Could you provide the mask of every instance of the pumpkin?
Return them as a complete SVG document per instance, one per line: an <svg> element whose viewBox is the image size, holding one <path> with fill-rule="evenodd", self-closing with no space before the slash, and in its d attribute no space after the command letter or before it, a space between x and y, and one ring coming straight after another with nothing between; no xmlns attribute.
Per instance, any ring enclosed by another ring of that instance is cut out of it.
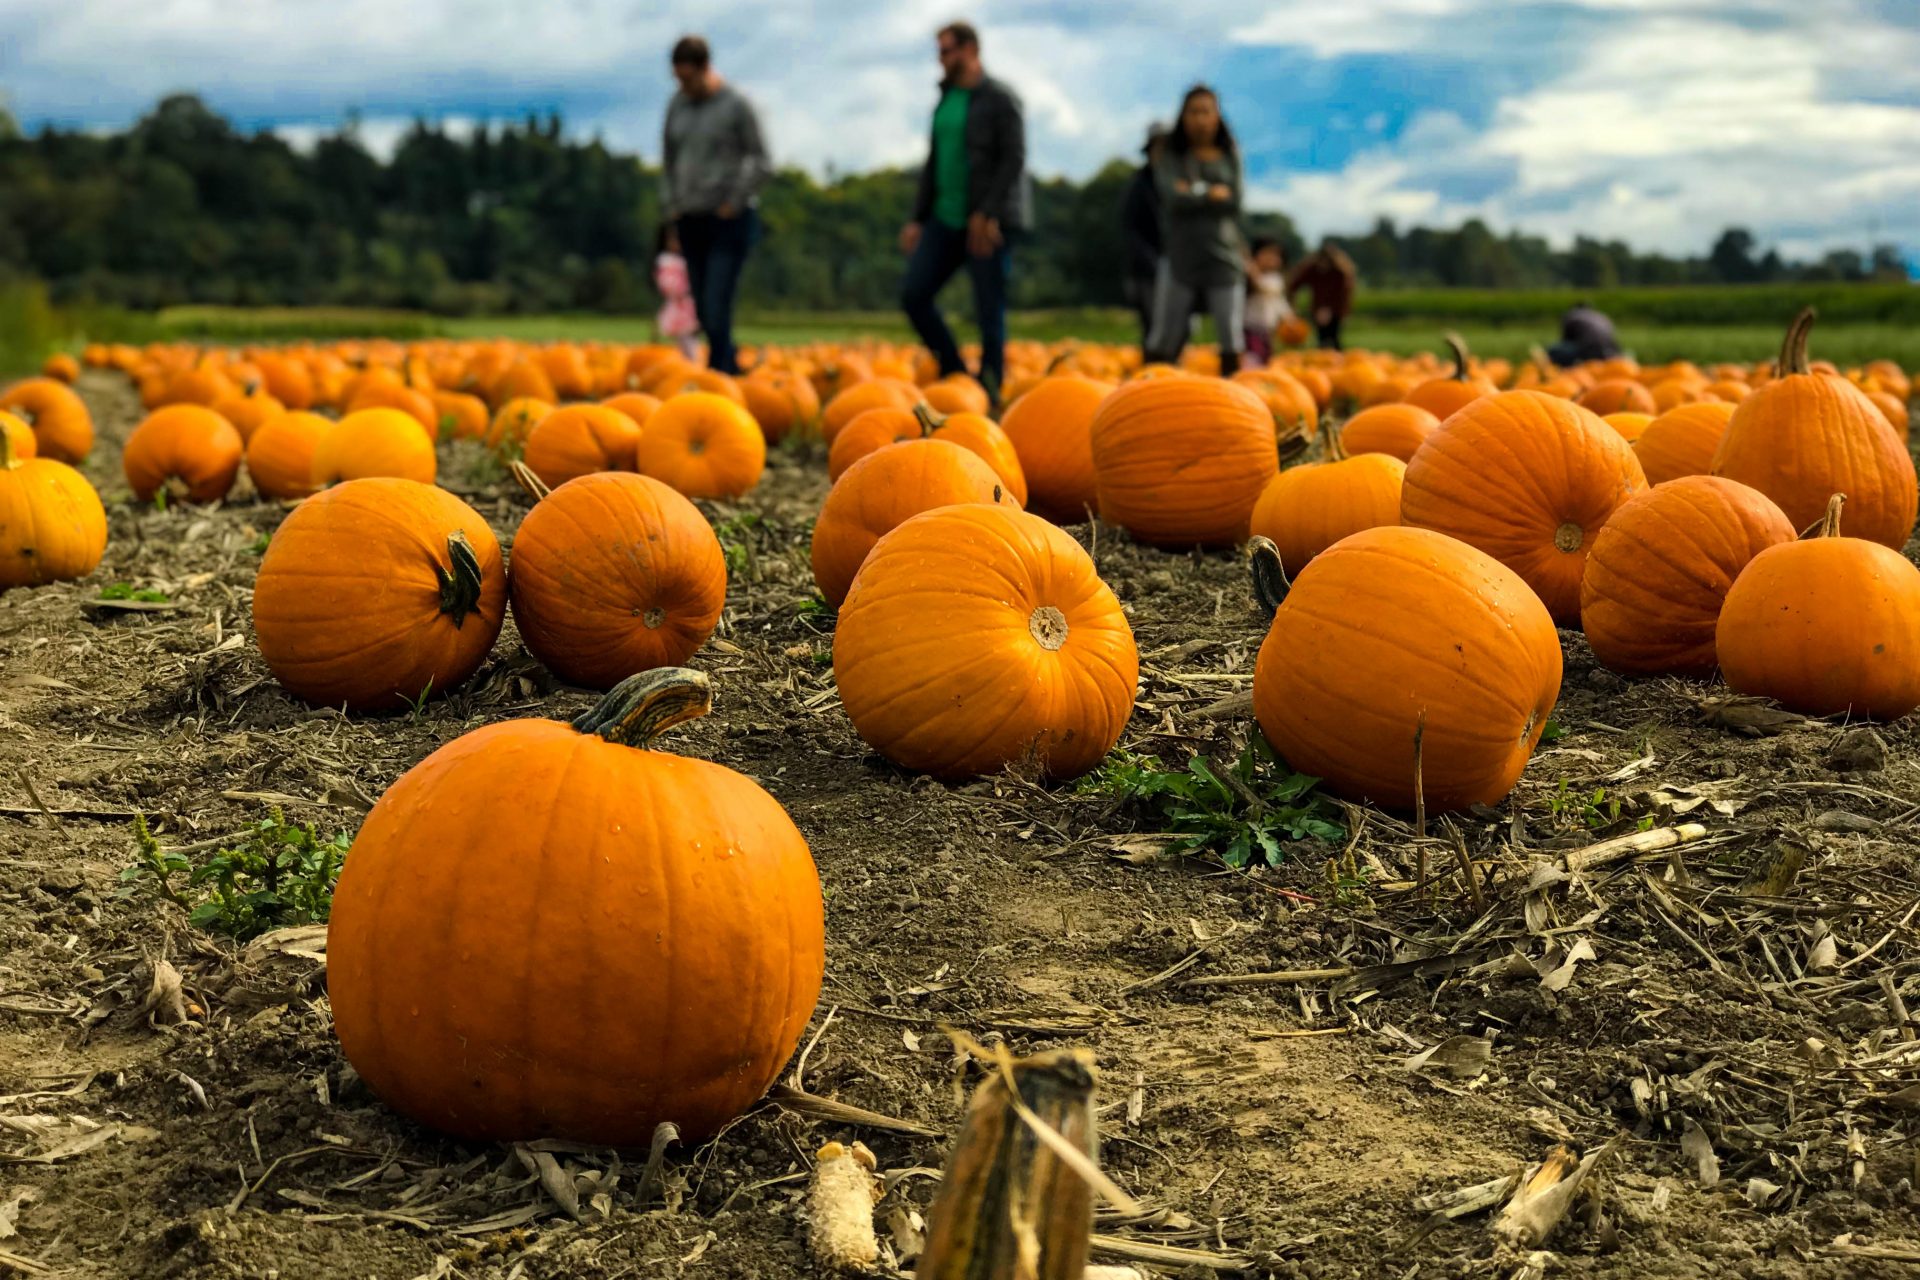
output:
<svg viewBox="0 0 1920 1280"><path fill-rule="evenodd" d="M348 414L369 408L386 408L398 410L413 418L427 434L430 440L438 440L440 416L430 396L408 386L382 383L367 384L357 391L345 407Z"/></svg>
<svg viewBox="0 0 1920 1280"><path fill-rule="evenodd" d="M498 543L485 521L462 500L440 489L407 478L349 479L298 504L276 531L263 557L252 600L254 629L262 657L284 688L312 705L389 711L460 685L476 670L491 648L504 620L508 587ZM406 428L416 439L422 433L409 421Z"/></svg>
<svg viewBox="0 0 1920 1280"><path fill-rule="evenodd" d="M1646 482L1632 448L1606 423L1580 406L1536 391L1500 392L1469 404L1439 426L1406 467L1401 515L1404 524L1439 531L1472 545L1514 570L1540 597L1557 623L1578 625L1581 575L1593 540L1614 510Z"/></svg>
<svg viewBox="0 0 1920 1280"><path fill-rule="evenodd" d="M560 400L576 400L588 398L594 391L593 377L582 352L572 345L562 344L547 348L539 354L540 364L549 377Z"/></svg>
<svg viewBox="0 0 1920 1280"><path fill-rule="evenodd" d="M1297 316L1290 316L1280 322L1275 331L1275 337L1283 347L1300 347L1311 337L1311 329L1307 322Z"/></svg>
<svg viewBox="0 0 1920 1280"><path fill-rule="evenodd" d="M1743 485L1717 477L1688 475L1634 495L1612 515L1593 543L1581 583L1581 623L1598 662L1625 674L1710 676L1716 667L1715 630L1723 599L1748 562L1767 548L1793 540L1795 531L1779 508L1763 495Z"/></svg>
<svg viewBox="0 0 1920 1280"><path fill-rule="evenodd" d="M909 519L880 539L862 566L837 620L833 648L834 674L841 701L860 738L896 764L945 779L973 778L1030 758L1047 777L1072 778L1092 769L1117 742L1132 710L1138 675L1137 646L1120 605L1081 545L1051 523L1009 506L962 504L932 510Z"/></svg>
<svg viewBox="0 0 1920 1280"><path fill-rule="evenodd" d="M1399 523L1405 462L1384 453L1371 453L1349 458L1330 426L1323 434L1327 460L1284 469L1270 481L1254 507L1250 523L1251 534L1269 539L1277 546L1286 574L1297 575L1313 557L1348 535L1364 529Z"/></svg>
<svg viewBox="0 0 1920 1280"><path fill-rule="evenodd" d="M464 440L484 440L490 427L490 415L485 402L476 396L460 392L436 391L430 396L435 416L435 439Z"/></svg>
<svg viewBox="0 0 1920 1280"><path fill-rule="evenodd" d="M375 477L399 477L431 485L438 471L434 445L413 417L395 408L369 408L348 414L323 435L315 446L310 477L315 487L324 487L341 481Z"/></svg>
<svg viewBox="0 0 1920 1280"><path fill-rule="evenodd" d="M760 1099L793 1052L816 1004L824 969L824 903L807 843L779 804L754 781L721 765L653 749L660 732L707 712L711 694L703 674L671 667L633 677L572 724L537 718L486 725L445 745L401 777L366 816L336 889L328 931L328 985L332 1014L346 1058L376 1095L413 1120L472 1141L559 1139L616 1147L643 1146L669 1120L690 1143L710 1137Z"/></svg>
<svg viewBox="0 0 1920 1280"><path fill-rule="evenodd" d="M998 475L1009 496L1023 508L1027 500L1027 483L1017 451L1005 432L991 419L982 414L968 411L956 411L942 415L927 402L913 409L916 420L930 437L955 443L981 457Z"/></svg>
<svg viewBox="0 0 1920 1280"><path fill-rule="evenodd" d="M558 402L559 395L550 377L538 363L523 357L512 362L493 382L489 388L489 399L498 409L504 409L517 399L536 401L550 406Z"/></svg>
<svg viewBox="0 0 1920 1280"><path fill-rule="evenodd" d="M153 501L163 490L167 500L209 503L224 499L234 483L244 454L244 442L234 427L215 411L197 404L168 404L144 419L129 436L122 450L123 471L137 501Z"/></svg>
<svg viewBox="0 0 1920 1280"><path fill-rule="evenodd" d="M1797 527L1803 528L1820 518L1832 493L1846 494L1849 535L1901 550L1912 534L1920 499L1914 463L1905 442L1870 399L1844 379L1810 370L1806 342L1814 317L1810 308L1797 317L1784 342L1778 364L1779 375L1736 406L1713 459L1711 472L1747 484L1771 497Z"/></svg>
<svg viewBox="0 0 1920 1280"><path fill-rule="evenodd" d="M990 412L991 402L985 389L971 377L962 374L940 379L922 388L924 403L937 413L943 415L971 414L986 417Z"/></svg>
<svg viewBox="0 0 1920 1280"><path fill-rule="evenodd" d="M1475 548L1432 530L1389 526L1354 533L1318 555L1288 588L1272 544L1254 543L1263 602L1277 608L1257 657L1253 690L1255 715L1263 735L1292 769L1317 776L1333 794L1401 809L1413 808L1419 795L1430 812L1497 803L1510 792L1540 740L1560 689L1563 657L1552 617L1515 572Z"/></svg>
<svg viewBox="0 0 1920 1280"><path fill-rule="evenodd" d="M263 497L281 500L302 498L318 489L313 477L314 456L320 440L337 425L333 421L310 412L294 411L283 413L261 425L247 443L245 458L248 472L256 489Z"/></svg>
<svg viewBox="0 0 1920 1280"><path fill-rule="evenodd" d="M1910 433L1910 418L1907 403L1893 394L1883 391L1867 392L1869 400L1880 410L1899 437L1904 440Z"/></svg>
<svg viewBox="0 0 1920 1280"><path fill-rule="evenodd" d="M1727 593L1715 632L1720 664L1729 686L1741 694L1771 698L1796 711L1817 715L1857 715L1892 721L1920 707L1920 569L1884 544L1840 534L1842 496L1834 495L1820 523L1803 538L1769 548L1754 557Z"/></svg>
<svg viewBox="0 0 1920 1280"><path fill-rule="evenodd" d="M1630 412L1654 415L1669 407L1658 404L1653 395L1645 386L1628 378L1601 380L1580 395L1576 402L1582 407L1600 416L1621 412Z"/></svg>
<svg viewBox="0 0 1920 1280"><path fill-rule="evenodd" d="M664 482L688 497L730 499L742 496L757 484L765 467L766 441L758 425L742 405L719 395L698 391L668 398L649 418L636 447L636 469Z"/></svg>
<svg viewBox="0 0 1920 1280"><path fill-rule="evenodd" d="M10 413L0 411L0 435L5 435L11 459L24 460L38 456L37 441L32 429L24 420Z"/></svg>
<svg viewBox="0 0 1920 1280"><path fill-rule="evenodd" d="M691 502L658 480L626 473L587 474L540 495L514 538L509 597L523 642L541 663L568 683L606 690L636 672L685 663L712 634L724 605L727 582L725 555L711 526Z"/></svg>
<svg viewBox="0 0 1920 1280"><path fill-rule="evenodd" d="M924 437L926 433L923 423L913 410L890 407L881 407L862 411L836 434L828 450L827 473L830 481L836 481L858 460L888 445Z"/></svg>
<svg viewBox="0 0 1920 1280"><path fill-rule="evenodd" d="M741 381L740 386L748 409L759 425L769 444L776 444L789 435L812 427L820 417L821 408L818 394L809 380L798 373L776 369L760 369Z"/></svg>
<svg viewBox="0 0 1920 1280"><path fill-rule="evenodd" d="M40 372L44 376L69 385L76 381L80 373L80 363L69 353L61 352L47 357L43 363Z"/></svg>
<svg viewBox="0 0 1920 1280"><path fill-rule="evenodd" d="M1711 382L1705 389L1706 394L1713 398L1733 404L1737 404L1745 399L1752 392L1752 387L1744 382L1727 379Z"/></svg>
<svg viewBox="0 0 1920 1280"><path fill-rule="evenodd" d="M1463 339L1454 334L1448 334L1445 339L1453 355L1455 369L1448 375L1423 381L1406 392L1401 402L1430 411L1437 419L1444 420L1460 409L1477 400L1497 393L1498 389L1491 380L1473 373L1470 357Z"/></svg>
<svg viewBox="0 0 1920 1280"><path fill-rule="evenodd" d="M1242 371L1233 376L1233 381L1248 388L1261 398L1273 416L1277 439L1287 441L1298 439L1309 441L1318 428L1319 418L1318 405L1314 397L1302 383L1280 370L1268 368Z"/></svg>
<svg viewBox="0 0 1920 1280"><path fill-rule="evenodd" d="M30 586L85 577L99 565L107 542L108 530L104 509L96 492L79 472L59 461L15 449L25 427L9 414L0 415L0 473L0 591L13 587Z"/></svg>
<svg viewBox="0 0 1920 1280"><path fill-rule="evenodd" d="M924 399L920 387L900 379L869 378L838 392L826 403L821 420L823 434L830 445L841 430L860 413L873 408L910 409Z"/></svg>
<svg viewBox="0 0 1920 1280"><path fill-rule="evenodd" d="M1633 442L1634 452L1641 462L1649 484L1658 485L1684 476L1707 474L1735 406L1726 402L1708 401L1681 405L1656 417Z"/></svg>
<svg viewBox="0 0 1920 1280"><path fill-rule="evenodd" d="M1273 419L1265 403L1245 387L1228 381L1179 375L1135 380L1114 391L1097 410L1090 432L1100 518L1123 526L1139 541L1167 547L1233 544L1245 539L1253 506L1278 469L1277 442Z"/></svg>
<svg viewBox="0 0 1920 1280"><path fill-rule="evenodd" d="M1416 405L1400 403L1381 405L1362 410L1341 426L1339 438L1340 446L1350 457L1378 452L1407 462L1439 424L1439 419L1431 412Z"/></svg>
<svg viewBox="0 0 1920 1280"><path fill-rule="evenodd" d="M1637 440L1654 421L1654 417L1645 413L1626 411L1620 411L1603 416L1603 420L1630 444Z"/></svg>
<svg viewBox="0 0 1920 1280"><path fill-rule="evenodd" d="M688 365L668 367L643 381L642 390L664 401L683 395L699 393L718 396L745 407L746 398L737 381L729 375L715 370L698 368Z"/></svg>
<svg viewBox="0 0 1920 1280"><path fill-rule="evenodd" d="M36 438L36 456L78 465L90 454L94 440L94 430L90 413L84 401L69 387L50 378L32 378L12 385L0 394L0 410L13 414L32 427Z"/></svg>
<svg viewBox="0 0 1920 1280"><path fill-rule="evenodd" d="M219 400L242 389L218 369L203 365L175 371L160 386L156 394L144 407L156 409L176 404L196 405L209 408Z"/></svg>
<svg viewBox="0 0 1920 1280"><path fill-rule="evenodd" d="M212 408L229 422L239 432L244 445L264 422L285 412L287 407L264 391L242 394L236 390L215 403Z"/></svg>
<svg viewBox="0 0 1920 1280"><path fill-rule="evenodd" d="M525 397L516 397L503 402L496 412L486 434L485 441L488 448L498 453L513 455L523 449L526 440L535 425L555 408L553 402Z"/></svg>
<svg viewBox="0 0 1920 1280"><path fill-rule="evenodd" d="M1101 403L1114 389L1113 384L1073 374L1056 374L1044 378L1007 409L1000 425L1013 445L1028 486L1028 501L1035 512L1065 524L1084 523L1097 499L1091 444L1091 423Z"/></svg>
<svg viewBox="0 0 1920 1280"><path fill-rule="evenodd" d="M527 437L524 450L524 462L548 487L557 487L576 477L609 470L632 471L642 430L632 417L617 409L597 404L578 404L559 407L538 422Z"/></svg>
<svg viewBox="0 0 1920 1280"><path fill-rule="evenodd" d="M315 379L311 369L304 361L293 355L269 352L261 354L256 362L260 370L266 391L291 411L304 411L313 408L316 398Z"/></svg>
<svg viewBox="0 0 1920 1280"><path fill-rule="evenodd" d="M828 493L815 522L809 553L815 583L826 602L837 607L846 597L859 568L879 538L916 514L955 503L1012 503L992 469L975 454L947 441L920 439L882 448L854 463Z"/></svg>

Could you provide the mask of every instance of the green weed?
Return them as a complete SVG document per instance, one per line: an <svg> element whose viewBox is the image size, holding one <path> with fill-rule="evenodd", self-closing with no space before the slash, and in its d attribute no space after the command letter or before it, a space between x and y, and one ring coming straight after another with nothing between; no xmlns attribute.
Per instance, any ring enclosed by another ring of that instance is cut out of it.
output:
<svg viewBox="0 0 1920 1280"><path fill-rule="evenodd" d="M149 890L187 911L192 924L207 931L243 941L280 927L327 921L336 882L352 842L345 832L323 840L311 824L290 824L277 808L255 826L237 846L214 851L197 863L186 852L163 849L142 815L133 822L137 857L120 875L123 896Z"/></svg>
<svg viewBox="0 0 1920 1280"><path fill-rule="evenodd" d="M1241 868L1256 860L1276 866L1286 858L1284 843L1314 839L1328 841L1343 839L1346 833L1335 804L1315 790L1319 779L1287 770L1258 738L1224 772L1202 755L1192 757L1184 770L1166 770L1150 758L1123 752L1116 753L1079 785L1082 793L1109 795L1138 806L1164 824L1167 832L1180 838L1175 848L1183 852L1212 852L1230 867Z"/></svg>
<svg viewBox="0 0 1920 1280"><path fill-rule="evenodd" d="M136 589L130 583L118 582L101 587L98 599L114 601L131 601L149 603L166 603L170 598L166 592L155 589Z"/></svg>

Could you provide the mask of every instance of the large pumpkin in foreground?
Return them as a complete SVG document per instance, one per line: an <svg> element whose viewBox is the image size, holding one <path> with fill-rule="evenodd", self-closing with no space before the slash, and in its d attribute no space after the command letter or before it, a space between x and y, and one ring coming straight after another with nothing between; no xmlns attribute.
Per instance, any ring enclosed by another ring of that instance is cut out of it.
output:
<svg viewBox="0 0 1920 1280"><path fill-rule="evenodd" d="M1437 531L1474 546L1513 570L1537 593L1557 622L1570 626L1578 623L1580 583L1589 547L1613 511L1646 483L1632 448L1614 429L1585 409L1537 391L1510 391L1477 399L1455 413L1430 435L1408 464L1403 487L1402 518L1405 524Z"/></svg>
<svg viewBox="0 0 1920 1280"><path fill-rule="evenodd" d="M916 516L884 536L868 555L840 612L833 647L834 672L843 705L860 736L877 751L907 768L950 779L982 775L1029 758L1050 777L1074 777L1094 767L1116 743L1132 708L1139 667L1134 637L1119 604L1081 545L1048 521L1010 507L972 503L941 508Z"/></svg>
<svg viewBox="0 0 1920 1280"><path fill-rule="evenodd" d="M1453 538L1425 529L1383 526L1352 535L1319 554L1289 587L1283 587L1272 544L1257 541L1254 555L1278 607L1257 658L1253 693L1256 718L1268 741L1294 769L1319 777L1334 794L1401 809L1415 807L1417 759L1426 806L1431 812L1499 802L1512 789L1539 741L1561 687L1562 653L1552 619L1526 583L1495 559Z"/></svg>
<svg viewBox="0 0 1920 1280"><path fill-rule="evenodd" d="M485 520L457 497L434 486L399 478L351 479L301 502L278 528L263 558L253 597L254 628L261 655L287 691L312 704L362 710L395 710L428 694L441 694L465 681L483 661L503 625L508 587L498 543Z"/></svg>
<svg viewBox="0 0 1920 1280"><path fill-rule="evenodd" d="M1169 547L1235 544L1247 536L1252 511L1262 491L1278 470L1278 444L1273 417L1260 397L1243 386L1220 379L1176 375L1138 379L1119 388L1102 403L1091 425L1091 446L1100 517L1124 527L1139 541Z"/></svg>
<svg viewBox="0 0 1920 1280"><path fill-rule="evenodd" d="M328 980L333 1016L346 1057L373 1091L396 1110L434 1128L471 1140L565 1139L602 1146L645 1146L659 1122L673 1122L689 1143L708 1137L760 1099L794 1049L818 998L824 966L822 889L808 848L784 809L755 782L720 765L649 749L655 734L708 709L706 677L671 667L632 678L572 725L539 718L488 725L447 744L402 776L366 816L338 885L328 932Z"/></svg>

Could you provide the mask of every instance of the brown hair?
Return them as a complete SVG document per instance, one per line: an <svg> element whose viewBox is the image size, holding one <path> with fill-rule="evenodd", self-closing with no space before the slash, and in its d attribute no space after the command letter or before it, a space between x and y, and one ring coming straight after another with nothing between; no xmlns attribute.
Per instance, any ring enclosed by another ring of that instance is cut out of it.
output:
<svg viewBox="0 0 1920 1280"><path fill-rule="evenodd" d="M979 34L973 24L963 21L954 21L937 31L937 37L949 37L960 47L971 47L978 50L980 46Z"/></svg>
<svg viewBox="0 0 1920 1280"><path fill-rule="evenodd" d="M712 61L709 45L703 37L696 35L687 35L677 41L672 50L671 61L672 66L684 66L699 70L706 70Z"/></svg>

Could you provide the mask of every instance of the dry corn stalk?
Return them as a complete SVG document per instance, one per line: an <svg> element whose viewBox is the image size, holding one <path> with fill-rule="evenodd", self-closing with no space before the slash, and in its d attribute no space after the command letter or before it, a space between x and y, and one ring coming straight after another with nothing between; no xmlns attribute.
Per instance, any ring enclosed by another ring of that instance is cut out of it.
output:
<svg viewBox="0 0 1920 1280"><path fill-rule="evenodd" d="M834 1272L862 1272L872 1267L880 1256L873 1212L884 1191L874 1172L878 1165L871 1151L858 1141L849 1146L830 1141L819 1150L808 1197L810 1250L818 1263Z"/></svg>

